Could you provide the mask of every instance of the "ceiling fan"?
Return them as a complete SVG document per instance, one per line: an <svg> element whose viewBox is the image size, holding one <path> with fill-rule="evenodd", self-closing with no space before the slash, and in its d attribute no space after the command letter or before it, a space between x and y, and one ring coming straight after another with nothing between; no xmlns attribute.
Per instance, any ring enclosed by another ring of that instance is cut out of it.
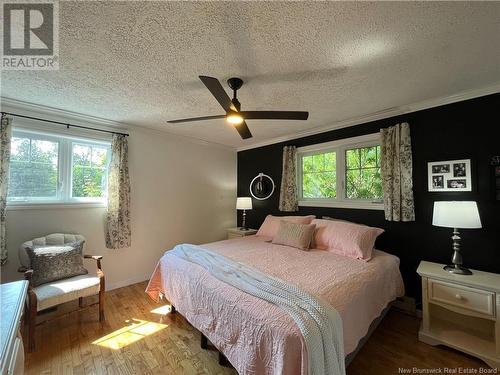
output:
<svg viewBox="0 0 500 375"><path fill-rule="evenodd" d="M233 99L230 99L218 79L206 76L199 76L200 79L212 94L226 112L226 114L174 120L168 121L168 123L177 123L225 118L227 122L233 125L238 132L242 139L252 138L252 135L245 121L258 119L265 120L307 120L309 113L302 111L241 111L241 105L237 98L237 90L241 88L243 84L243 80L239 78L229 78L227 82L229 86L233 91Z"/></svg>

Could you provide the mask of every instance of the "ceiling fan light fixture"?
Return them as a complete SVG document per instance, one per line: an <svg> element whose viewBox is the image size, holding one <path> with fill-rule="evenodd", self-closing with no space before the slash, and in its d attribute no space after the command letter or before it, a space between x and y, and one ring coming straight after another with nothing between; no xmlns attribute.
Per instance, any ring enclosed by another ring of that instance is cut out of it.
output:
<svg viewBox="0 0 500 375"><path fill-rule="evenodd" d="M236 125L243 123L244 120L242 116L236 113L229 113L226 118L227 122L231 124Z"/></svg>
<svg viewBox="0 0 500 375"><path fill-rule="evenodd" d="M225 118L227 123L231 125L238 133L242 139L247 139L253 137L246 123L246 120L307 120L309 113L305 111L241 111L241 104L237 98L237 92L243 84L243 80L239 78L235 77L229 79L228 84L235 94L231 100L217 78L206 76L199 76L199 78L225 111L225 114L181 119L168 121L168 123L181 123L195 121L219 119Z"/></svg>

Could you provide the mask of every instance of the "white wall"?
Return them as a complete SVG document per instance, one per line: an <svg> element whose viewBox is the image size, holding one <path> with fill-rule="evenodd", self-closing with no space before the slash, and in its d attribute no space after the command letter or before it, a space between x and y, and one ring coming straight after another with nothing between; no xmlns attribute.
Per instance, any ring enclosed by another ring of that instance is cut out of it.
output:
<svg viewBox="0 0 500 375"><path fill-rule="evenodd" d="M223 239L226 234L224 229L235 225L236 177L236 153L231 150L204 144L181 137L157 131L141 130L129 131L129 166L131 182L132 248L111 251L105 247L103 226L104 222L105 208L71 208L7 210L7 244L9 252L8 264L1 268L2 283L23 277L16 271L19 265L17 254L18 247L24 241L53 232L75 232L83 234L87 238L86 253L104 255L103 265L106 276L107 290L148 279L162 253L180 242L201 243ZM86 260L89 269L96 266Z"/></svg>

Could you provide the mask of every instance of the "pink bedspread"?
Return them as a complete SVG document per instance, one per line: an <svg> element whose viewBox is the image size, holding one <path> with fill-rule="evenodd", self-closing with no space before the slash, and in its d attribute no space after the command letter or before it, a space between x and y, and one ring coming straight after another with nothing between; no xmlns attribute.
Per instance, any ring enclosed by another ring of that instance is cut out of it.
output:
<svg viewBox="0 0 500 375"><path fill-rule="evenodd" d="M262 375L267 374L307 375L307 354L301 333L291 317L275 305L243 292L216 279L200 266L185 261L166 252L159 262L146 290L151 297L157 300L161 292L191 324L206 335L217 348L222 351L240 374ZM343 323L345 356L353 351L362 337L366 334L372 321L377 318L389 302L405 293L399 267L399 258L380 251L374 251L373 257L368 263L321 250L313 250L306 252L290 247L271 244L266 237L249 236L201 245L206 248L293 284L331 303L341 315Z"/></svg>

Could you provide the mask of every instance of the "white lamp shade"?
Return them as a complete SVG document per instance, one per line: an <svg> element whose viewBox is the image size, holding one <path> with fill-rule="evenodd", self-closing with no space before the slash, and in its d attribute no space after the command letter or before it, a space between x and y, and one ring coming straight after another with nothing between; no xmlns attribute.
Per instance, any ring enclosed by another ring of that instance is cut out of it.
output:
<svg viewBox="0 0 500 375"><path fill-rule="evenodd" d="M252 208L252 201L251 197L239 197L237 198L236 209L239 210L251 210Z"/></svg>
<svg viewBox="0 0 500 375"><path fill-rule="evenodd" d="M469 229L482 227L477 205L475 201L437 201L439 202L434 202L433 217L432 223L434 226Z"/></svg>

